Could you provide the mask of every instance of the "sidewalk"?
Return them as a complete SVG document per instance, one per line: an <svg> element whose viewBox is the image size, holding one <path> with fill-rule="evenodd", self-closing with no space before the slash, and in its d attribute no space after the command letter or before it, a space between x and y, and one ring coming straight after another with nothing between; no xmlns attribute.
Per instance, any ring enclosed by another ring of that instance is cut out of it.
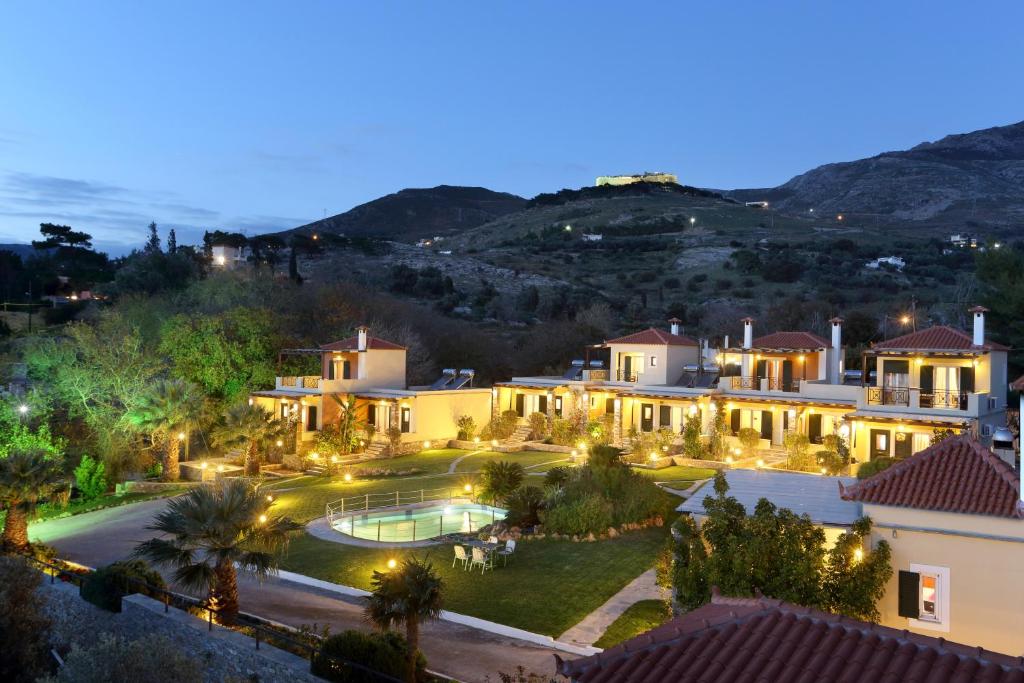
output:
<svg viewBox="0 0 1024 683"><path fill-rule="evenodd" d="M656 584L656 570L652 568L639 576L612 597L605 603L559 637L559 641L580 646L589 646L601 638L610 625L632 605L643 600L667 599L667 591Z"/></svg>

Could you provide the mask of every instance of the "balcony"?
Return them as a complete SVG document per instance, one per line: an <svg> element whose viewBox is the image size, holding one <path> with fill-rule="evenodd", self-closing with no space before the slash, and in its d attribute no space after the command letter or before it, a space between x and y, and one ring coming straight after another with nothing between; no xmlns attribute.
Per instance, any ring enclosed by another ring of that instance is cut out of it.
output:
<svg viewBox="0 0 1024 683"><path fill-rule="evenodd" d="M278 389L295 389L316 391L320 389L322 378L318 376L284 376L278 378Z"/></svg>
<svg viewBox="0 0 1024 683"><path fill-rule="evenodd" d="M731 382L731 388L735 390L760 390L759 378L748 376L734 376L730 378Z"/></svg>
<svg viewBox="0 0 1024 683"><path fill-rule="evenodd" d="M767 391L779 391L796 393L800 391L800 379L791 379L787 381L780 377L769 377L767 380Z"/></svg>
<svg viewBox="0 0 1024 683"><path fill-rule="evenodd" d="M620 368L616 372L616 381L625 382L637 382L638 378L638 374L634 372L626 372Z"/></svg>
<svg viewBox="0 0 1024 683"><path fill-rule="evenodd" d="M910 407L910 389L907 387L867 387L867 405L880 405Z"/></svg>
<svg viewBox="0 0 1024 683"><path fill-rule="evenodd" d="M951 409L954 410L967 410L968 404L968 396L967 392L955 391L933 391L929 393L920 393L920 407L925 408Z"/></svg>

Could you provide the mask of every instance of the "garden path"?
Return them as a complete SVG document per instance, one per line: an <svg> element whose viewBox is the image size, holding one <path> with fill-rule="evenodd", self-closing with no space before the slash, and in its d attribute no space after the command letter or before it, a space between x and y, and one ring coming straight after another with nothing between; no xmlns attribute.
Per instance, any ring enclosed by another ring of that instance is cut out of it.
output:
<svg viewBox="0 0 1024 683"><path fill-rule="evenodd" d="M656 571L652 568L636 578L597 609L559 637L559 641L581 646L593 645L604 633L613 622L635 603L646 600L668 599L668 590L657 585L656 578Z"/></svg>
<svg viewBox="0 0 1024 683"><path fill-rule="evenodd" d="M481 453L487 451L484 449L479 449L477 450L471 451L455 459L450 465L447 472L449 474L454 474L459 464L465 459L475 454Z"/></svg>

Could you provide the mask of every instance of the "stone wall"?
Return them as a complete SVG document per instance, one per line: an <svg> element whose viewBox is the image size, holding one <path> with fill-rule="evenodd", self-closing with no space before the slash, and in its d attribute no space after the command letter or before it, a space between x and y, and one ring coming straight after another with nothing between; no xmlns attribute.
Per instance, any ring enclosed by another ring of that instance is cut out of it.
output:
<svg viewBox="0 0 1024 683"><path fill-rule="evenodd" d="M86 647L95 644L104 632L131 640L146 635L162 635L177 645L205 668L204 680L210 683L228 680L313 682L322 680L309 673L309 661L261 642L260 650L255 650L255 640L244 635L216 625L209 631L206 622L188 613L172 608L165 615L163 604L145 596L133 595L123 598L121 614L109 613L80 598L77 586L59 581L51 585L47 578L39 590L46 603L46 611L53 623L52 637L55 646L76 645Z"/></svg>

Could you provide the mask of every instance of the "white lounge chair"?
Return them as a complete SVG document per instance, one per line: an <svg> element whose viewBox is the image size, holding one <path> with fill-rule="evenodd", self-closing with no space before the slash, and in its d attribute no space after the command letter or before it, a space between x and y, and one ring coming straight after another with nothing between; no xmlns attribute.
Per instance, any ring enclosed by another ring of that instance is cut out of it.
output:
<svg viewBox="0 0 1024 683"><path fill-rule="evenodd" d="M475 566L480 565L482 574L488 569L493 569L493 561L491 555L485 552L482 548L474 547L472 550L472 558L470 564L470 572Z"/></svg>
<svg viewBox="0 0 1024 683"><path fill-rule="evenodd" d="M503 560L503 566L507 564L507 562L514 554L516 546L516 540L510 540L506 542L505 547L496 553L501 556Z"/></svg>
<svg viewBox="0 0 1024 683"><path fill-rule="evenodd" d="M465 548L460 545L454 545L454 553L453 568L457 562L461 562L465 571L467 569L471 558L466 554Z"/></svg>

